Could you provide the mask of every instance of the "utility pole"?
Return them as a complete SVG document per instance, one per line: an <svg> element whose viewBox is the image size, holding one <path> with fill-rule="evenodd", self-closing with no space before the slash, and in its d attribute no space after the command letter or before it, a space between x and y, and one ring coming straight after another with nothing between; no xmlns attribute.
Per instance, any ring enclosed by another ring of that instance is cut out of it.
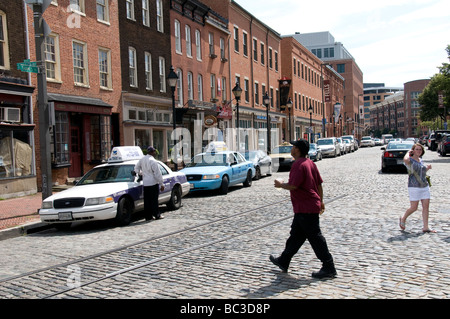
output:
<svg viewBox="0 0 450 319"><path fill-rule="evenodd" d="M40 163L42 186L42 200L52 195L52 181L51 156L50 143L51 145L50 132L51 127L50 122L50 111L48 101L47 93L46 70L44 56L44 48L45 36L50 32L43 18L43 13L50 4L52 0L26 0L26 3L32 7L33 11L33 18L35 33L36 57L39 67L39 71L37 75L38 89L38 102L39 125Z"/></svg>

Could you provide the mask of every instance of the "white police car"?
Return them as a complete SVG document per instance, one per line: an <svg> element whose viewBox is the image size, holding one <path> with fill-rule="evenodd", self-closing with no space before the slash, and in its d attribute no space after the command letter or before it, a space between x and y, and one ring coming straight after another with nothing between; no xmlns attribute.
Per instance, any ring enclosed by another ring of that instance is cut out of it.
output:
<svg viewBox="0 0 450 319"><path fill-rule="evenodd" d="M98 165L84 175L74 187L48 197L43 202L39 214L42 222L51 223L58 226L62 225L66 226L76 221L85 221L114 219L121 225L126 225L130 223L132 213L143 209L143 185L138 176L134 177L132 173L137 162L144 155L139 147L115 147L107 164ZM165 189L159 196L159 204L166 204L171 209L178 209L181 205L181 198L189 193L190 187L185 175L179 172L172 172L170 168L158 161L163 177Z"/></svg>

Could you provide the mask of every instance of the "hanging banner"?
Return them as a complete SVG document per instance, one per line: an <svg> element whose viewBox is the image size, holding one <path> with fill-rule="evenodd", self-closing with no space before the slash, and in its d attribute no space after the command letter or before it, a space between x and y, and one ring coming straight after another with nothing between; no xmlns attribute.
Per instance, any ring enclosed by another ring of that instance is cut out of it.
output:
<svg viewBox="0 0 450 319"><path fill-rule="evenodd" d="M334 106L334 112L335 118L335 122L337 122L339 118L341 110L341 106L343 106L339 103L336 103Z"/></svg>
<svg viewBox="0 0 450 319"><path fill-rule="evenodd" d="M323 87L324 93L324 98L325 102L331 102L331 89L330 80L324 80L323 85L325 86Z"/></svg>

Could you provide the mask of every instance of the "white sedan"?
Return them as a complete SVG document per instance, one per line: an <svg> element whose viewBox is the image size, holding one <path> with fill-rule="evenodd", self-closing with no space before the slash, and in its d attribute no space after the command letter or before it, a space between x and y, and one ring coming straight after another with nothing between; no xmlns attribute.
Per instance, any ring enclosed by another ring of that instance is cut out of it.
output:
<svg viewBox="0 0 450 319"><path fill-rule="evenodd" d="M72 188L55 194L45 199L39 212L40 217L43 222L66 226L76 221L85 221L114 219L121 225L126 225L130 223L132 213L143 209L143 187L142 182L138 176L133 176L132 172L139 158L143 156L142 151L137 147L115 147L109 163L97 166L84 175L80 181ZM190 190L190 185L187 181L185 174L178 172L173 172L164 163L157 161L163 176L165 189L159 196L159 204L166 204L171 209L178 209L181 205L181 200Z"/></svg>

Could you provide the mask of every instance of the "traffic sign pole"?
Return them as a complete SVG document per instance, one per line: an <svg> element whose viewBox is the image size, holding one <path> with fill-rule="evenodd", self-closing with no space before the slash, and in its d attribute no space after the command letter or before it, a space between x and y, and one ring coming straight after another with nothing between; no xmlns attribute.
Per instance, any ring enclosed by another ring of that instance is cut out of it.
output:
<svg viewBox="0 0 450 319"><path fill-rule="evenodd" d="M51 158L51 151L50 147L51 143L50 134L50 110L48 102L47 91L46 73L44 68L41 72L37 72L38 90L39 133L40 149L40 164L42 184L42 200L52 195L52 181ZM37 61L43 61L44 53L44 42L45 38L44 31L44 22L42 15L51 0L37 1L32 2L34 20L36 51L36 57ZM39 68L36 63L35 67L30 65L31 73L35 70L39 71Z"/></svg>

